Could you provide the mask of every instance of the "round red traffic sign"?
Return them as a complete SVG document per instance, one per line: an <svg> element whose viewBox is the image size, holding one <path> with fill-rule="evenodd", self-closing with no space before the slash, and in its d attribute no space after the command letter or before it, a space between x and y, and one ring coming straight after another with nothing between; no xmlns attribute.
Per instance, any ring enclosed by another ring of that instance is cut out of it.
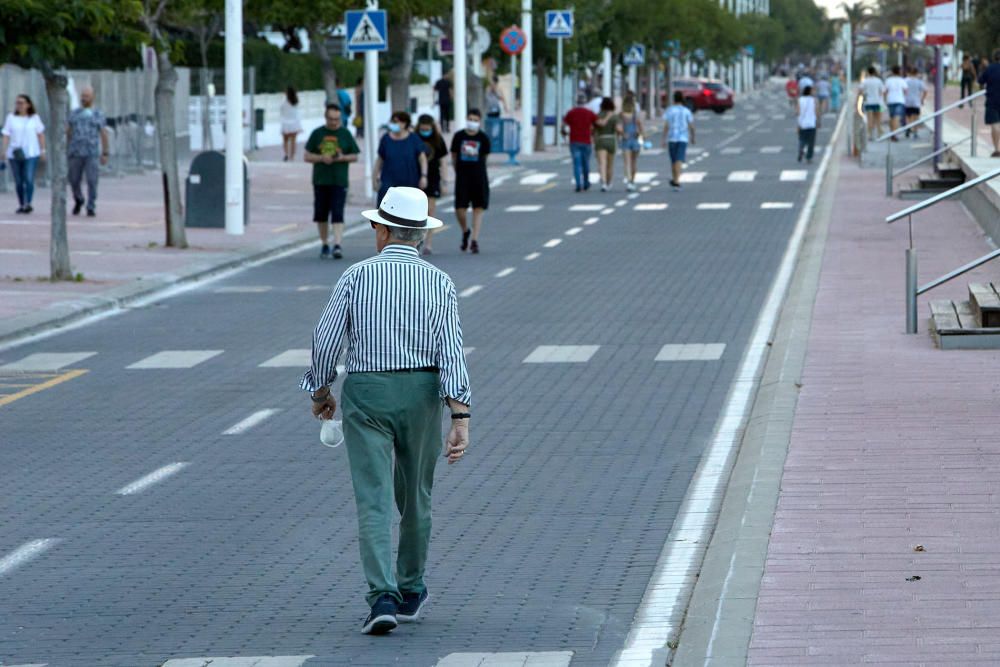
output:
<svg viewBox="0 0 1000 667"><path fill-rule="evenodd" d="M523 30L516 25L512 25L500 33L499 44L502 51L509 55L518 55L523 51L526 45L526 36Z"/></svg>

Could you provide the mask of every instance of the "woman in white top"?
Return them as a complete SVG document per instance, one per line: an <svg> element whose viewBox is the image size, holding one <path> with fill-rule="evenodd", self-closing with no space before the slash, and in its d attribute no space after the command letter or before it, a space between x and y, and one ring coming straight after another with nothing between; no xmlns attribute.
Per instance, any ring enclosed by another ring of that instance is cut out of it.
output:
<svg viewBox="0 0 1000 667"><path fill-rule="evenodd" d="M799 144L798 161L802 162L804 156L809 164L813 157L817 127L818 123L816 99L812 96L812 86L806 86L797 101L797 120Z"/></svg>
<svg viewBox="0 0 1000 667"><path fill-rule="evenodd" d="M36 111L33 103L27 95L17 95L15 103L15 111L7 116L2 129L2 150L11 167L14 177L19 204L16 213L29 213L33 211L32 205L35 173L38 161L45 156L45 147L44 126Z"/></svg>
<svg viewBox="0 0 1000 667"><path fill-rule="evenodd" d="M886 89L883 81L878 75L874 66L870 66L867 71L867 75L861 83L859 95L863 98L863 110L867 116L868 126L868 139L872 140L881 133L881 103Z"/></svg>
<svg viewBox="0 0 1000 667"><path fill-rule="evenodd" d="M295 155L297 134L303 131L299 114L297 93L294 87L288 86L286 93L286 100L282 103L280 111L281 132L283 137L284 161L293 160Z"/></svg>

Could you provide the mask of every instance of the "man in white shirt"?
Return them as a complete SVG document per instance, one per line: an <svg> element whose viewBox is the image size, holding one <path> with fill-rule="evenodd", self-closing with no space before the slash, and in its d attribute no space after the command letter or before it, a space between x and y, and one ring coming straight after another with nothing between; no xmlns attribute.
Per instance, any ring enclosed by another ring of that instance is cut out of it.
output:
<svg viewBox="0 0 1000 667"><path fill-rule="evenodd" d="M900 127L900 122L905 118L905 98L907 90L907 85L905 80L900 76L901 72L901 68L897 65L892 67L892 72L891 76L887 78L884 84L884 97L889 112L890 120L890 131L894 131ZM892 136L891 141L898 141L898 137Z"/></svg>
<svg viewBox="0 0 1000 667"><path fill-rule="evenodd" d="M919 118L922 106L928 93L926 84L920 76L919 71L915 68L911 68L908 76L905 81L907 87L905 95L905 105L906 123L909 124L915 121ZM906 136L912 136L917 139L917 127L906 131Z"/></svg>
<svg viewBox="0 0 1000 667"><path fill-rule="evenodd" d="M866 114L868 127L868 139L873 141L877 134L881 134L881 103L885 89L884 83L877 73L876 68L872 66L868 68L867 75L861 82L859 96L863 98L863 110Z"/></svg>
<svg viewBox="0 0 1000 667"><path fill-rule="evenodd" d="M684 97L682 91L675 91L672 105L668 107L663 116L664 123L662 144L667 146L672 166L672 177L670 184L674 190L680 190L681 186L680 181L682 166L686 159L686 150L689 143L693 144L695 139L695 132L693 122L693 114L684 103Z"/></svg>

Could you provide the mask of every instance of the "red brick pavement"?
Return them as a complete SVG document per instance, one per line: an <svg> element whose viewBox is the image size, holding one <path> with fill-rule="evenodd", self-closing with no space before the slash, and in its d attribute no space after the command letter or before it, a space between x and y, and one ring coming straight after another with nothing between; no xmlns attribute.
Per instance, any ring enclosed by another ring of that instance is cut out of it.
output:
<svg viewBox="0 0 1000 667"><path fill-rule="evenodd" d="M920 335L903 334L905 221L889 227L881 220L905 203L882 196L879 179L846 160L842 164L818 292L803 379L757 611L749 658L750 665L845 665L876 663L919 665L1000 664L1000 441L996 426L1000 381L989 369L1000 362L1000 351L937 351L926 331L926 299L920 302ZM922 283L990 249L981 231L960 205L948 202L915 219ZM932 292L933 298L964 297L965 277ZM997 277L1000 265L985 266L967 280Z"/></svg>

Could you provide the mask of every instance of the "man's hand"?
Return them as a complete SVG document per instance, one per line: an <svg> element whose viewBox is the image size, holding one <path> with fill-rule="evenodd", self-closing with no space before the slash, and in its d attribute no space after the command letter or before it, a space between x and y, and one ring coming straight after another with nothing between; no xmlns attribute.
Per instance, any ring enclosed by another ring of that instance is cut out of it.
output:
<svg viewBox="0 0 1000 667"><path fill-rule="evenodd" d="M448 460L448 464L453 464L461 460L469 444L469 421L465 419L453 420L451 428L446 440L446 451L445 456Z"/></svg>
<svg viewBox="0 0 1000 667"><path fill-rule="evenodd" d="M421 189L426 189L427 187L427 177L422 175L419 179L418 183L418 187Z"/></svg>
<svg viewBox="0 0 1000 667"><path fill-rule="evenodd" d="M329 420L333 418L335 413L337 404L331 392L326 397L325 401L322 402L312 401L312 413L314 417L323 420Z"/></svg>
<svg viewBox="0 0 1000 667"><path fill-rule="evenodd" d="M107 165L109 159L107 154L102 154L100 157L100 164L103 165Z"/></svg>
<svg viewBox="0 0 1000 667"><path fill-rule="evenodd" d="M330 155L323 155L322 158L322 162L325 164L329 165L333 163L334 161L334 156Z"/></svg>

